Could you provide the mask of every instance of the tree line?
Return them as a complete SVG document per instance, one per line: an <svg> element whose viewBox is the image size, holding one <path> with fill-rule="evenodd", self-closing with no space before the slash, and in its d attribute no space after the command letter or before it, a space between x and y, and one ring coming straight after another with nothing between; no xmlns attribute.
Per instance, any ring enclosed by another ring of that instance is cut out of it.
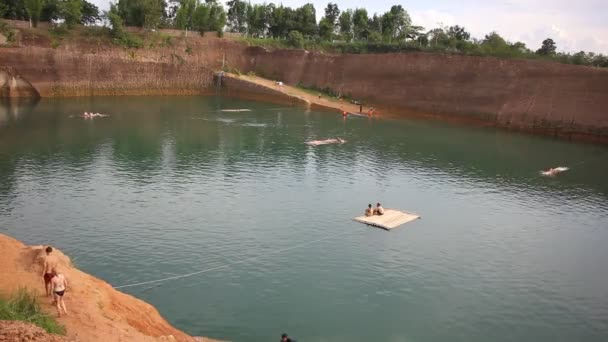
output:
<svg viewBox="0 0 608 342"><path fill-rule="evenodd" d="M81 24L85 25L100 22L102 18L98 9L95 5L84 0L3 0L0 4L0 18L19 20L29 20L34 28L41 21L62 21L66 26L71 27L77 24Z"/></svg>
<svg viewBox="0 0 608 342"><path fill-rule="evenodd" d="M7 19L30 20L34 26L40 21L60 21L70 26L78 23L88 25L101 22L102 18L107 19L116 37L125 37L123 25L150 28L172 28L202 32L215 31L220 35L225 31L239 33L252 43L314 49L323 49L346 53L425 51L521 58L545 58L565 63L608 67L608 56L583 51L573 54L556 52L556 42L548 37L538 49L531 49L522 42L509 42L496 32L489 33L481 39L473 38L465 27L457 25L428 29L414 24L407 10L400 5L393 5L386 13L371 14L364 8L340 10L337 4L331 2L324 8L323 15L318 23L314 4L308 3L296 8L273 3L255 4L241 0L228 0L225 7L217 0L118 0L111 4L110 10L102 14L95 6L85 0L4 0L0 5L0 16Z"/></svg>

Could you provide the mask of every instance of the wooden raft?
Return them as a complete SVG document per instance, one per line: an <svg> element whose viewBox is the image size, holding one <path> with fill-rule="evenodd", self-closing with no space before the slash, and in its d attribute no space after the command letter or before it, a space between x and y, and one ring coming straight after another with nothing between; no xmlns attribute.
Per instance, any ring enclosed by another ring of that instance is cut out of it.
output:
<svg viewBox="0 0 608 342"><path fill-rule="evenodd" d="M420 218L420 216L415 214L389 209L385 209L384 215L362 216L354 218L355 221L387 230L390 230L404 224Z"/></svg>

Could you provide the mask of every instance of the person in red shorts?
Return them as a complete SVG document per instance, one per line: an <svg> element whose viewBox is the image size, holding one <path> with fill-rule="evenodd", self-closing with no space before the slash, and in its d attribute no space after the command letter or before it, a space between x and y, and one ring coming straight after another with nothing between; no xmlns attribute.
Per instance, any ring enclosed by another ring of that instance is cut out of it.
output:
<svg viewBox="0 0 608 342"><path fill-rule="evenodd" d="M55 256L51 254L53 250L53 247L48 246L45 251L46 253L44 257L43 266L42 276L44 280L46 294L48 297L52 296L52 291L51 280L54 275L54 271L57 266L57 260Z"/></svg>

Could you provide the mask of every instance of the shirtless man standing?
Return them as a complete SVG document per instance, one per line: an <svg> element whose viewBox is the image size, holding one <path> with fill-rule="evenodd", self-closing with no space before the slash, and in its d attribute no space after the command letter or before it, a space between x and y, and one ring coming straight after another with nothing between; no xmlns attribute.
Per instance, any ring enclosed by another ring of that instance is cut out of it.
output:
<svg viewBox="0 0 608 342"><path fill-rule="evenodd" d="M67 311L63 297L68 286L68 283L66 278L63 273L59 273L57 269L55 269L53 275L54 275L51 281L54 299L56 304L59 318L61 315L62 308L64 313L67 315Z"/></svg>
<svg viewBox="0 0 608 342"><path fill-rule="evenodd" d="M42 276L44 280L45 288L47 296L52 296L52 291L51 280L53 277L53 273L56 267L58 262L55 256L51 254L53 250L49 245L46 249L46 254L44 257L43 269Z"/></svg>

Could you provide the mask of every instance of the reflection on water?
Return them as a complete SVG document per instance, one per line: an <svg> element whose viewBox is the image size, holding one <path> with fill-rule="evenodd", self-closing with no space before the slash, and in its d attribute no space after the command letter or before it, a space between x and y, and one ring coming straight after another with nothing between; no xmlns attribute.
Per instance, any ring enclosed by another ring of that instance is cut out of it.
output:
<svg viewBox="0 0 608 342"><path fill-rule="evenodd" d="M217 266L342 232L354 233L204 275L125 290L156 305L171 322L190 333L239 341L268 341L285 329L303 341L487 340L600 341L608 332L608 267L606 263L608 235L608 150L601 146L577 144L480 128L468 128L418 121L344 120L338 115L230 99L189 97L149 98L95 98L43 101L39 105L8 110L0 135L0 230L32 244L51 242L79 259L77 265L115 285L145 281ZM389 233L361 226L349 220L374 201L423 214L423 220ZM562 164L572 169L556 178L540 178L537 171ZM304 141L338 137L348 140L347 144L310 147ZM69 117L87 111L107 113L109 118L91 120ZM221 108L251 108L252 112L222 112Z"/></svg>
<svg viewBox="0 0 608 342"><path fill-rule="evenodd" d="M19 120L22 116L26 116L30 114L40 100L37 98L0 98L0 128L14 123Z"/></svg>

